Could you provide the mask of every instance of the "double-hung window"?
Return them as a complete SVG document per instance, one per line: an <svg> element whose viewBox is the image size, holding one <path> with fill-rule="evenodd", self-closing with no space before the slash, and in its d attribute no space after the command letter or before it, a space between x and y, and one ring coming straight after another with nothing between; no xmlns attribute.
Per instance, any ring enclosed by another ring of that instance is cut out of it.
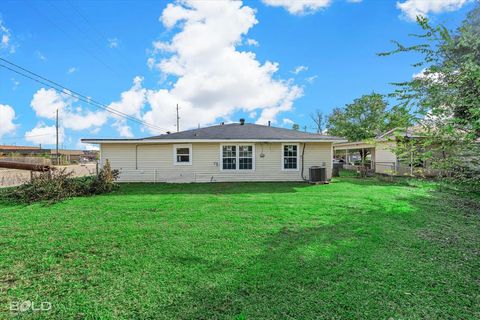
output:
<svg viewBox="0 0 480 320"><path fill-rule="evenodd" d="M188 144L177 144L173 146L174 148L173 152L174 156L174 165L191 165L192 163L192 145Z"/></svg>
<svg viewBox="0 0 480 320"><path fill-rule="evenodd" d="M247 170L254 170L254 145L243 145L221 145L221 166L222 170L236 170L240 171Z"/></svg>
<svg viewBox="0 0 480 320"><path fill-rule="evenodd" d="M282 147L282 169L285 170L298 170L298 153L299 149L298 144L283 144Z"/></svg>
<svg viewBox="0 0 480 320"><path fill-rule="evenodd" d="M237 166L236 167L237 161L236 162L237 154L237 146L235 145L226 145L222 146L222 169L225 170L236 170Z"/></svg>
<svg viewBox="0 0 480 320"><path fill-rule="evenodd" d="M242 170L252 170L253 168L253 146L251 145L239 145L239 169Z"/></svg>

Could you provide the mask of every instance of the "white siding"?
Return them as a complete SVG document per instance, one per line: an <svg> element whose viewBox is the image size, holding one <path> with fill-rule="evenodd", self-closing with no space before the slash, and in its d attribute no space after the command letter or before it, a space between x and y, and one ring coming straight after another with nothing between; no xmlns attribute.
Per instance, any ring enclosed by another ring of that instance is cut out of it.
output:
<svg viewBox="0 0 480 320"><path fill-rule="evenodd" d="M377 142L375 148L375 172L380 173L390 173L395 170L395 164L397 163L397 159L396 155L391 151L395 146L395 142Z"/></svg>
<svg viewBox="0 0 480 320"><path fill-rule="evenodd" d="M282 171L282 143L255 143L255 170L246 172L238 171L232 172L220 170L221 163L220 154L220 143L192 143L193 165L175 166L173 162L173 144L101 144L101 159L102 165L107 158L113 168L121 170L120 181L129 182L203 182L226 181L301 181L301 156L304 144L299 144L299 171ZM332 142L313 142L305 144L304 165L304 177L308 179L308 167L317 166L325 165L327 169L327 177L331 178L332 158Z"/></svg>

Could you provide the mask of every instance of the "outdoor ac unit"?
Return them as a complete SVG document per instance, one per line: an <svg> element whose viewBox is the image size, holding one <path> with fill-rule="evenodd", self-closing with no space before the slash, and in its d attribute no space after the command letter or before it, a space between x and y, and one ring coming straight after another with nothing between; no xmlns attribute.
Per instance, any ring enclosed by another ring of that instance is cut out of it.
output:
<svg viewBox="0 0 480 320"><path fill-rule="evenodd" d="M317 166L313 166L309 168L309 176L310 182L314 182L312 183L319 182L326 182L327 180L326 168L324 167Z"/></svg>

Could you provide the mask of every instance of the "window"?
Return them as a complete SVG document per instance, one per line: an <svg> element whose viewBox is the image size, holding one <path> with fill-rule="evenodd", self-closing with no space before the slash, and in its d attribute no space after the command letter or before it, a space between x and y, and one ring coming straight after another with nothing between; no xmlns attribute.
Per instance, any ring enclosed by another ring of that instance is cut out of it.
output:
<svg viewBox="0 0 480 320"><path fill-rule="evenodd" d="M221 145L221 170L254 170L254 145Z"/></svg>
<svg viewBox="0 0 480 320"><path fill-rule="evenodd" d="M249 145L247 146L239 146L239 169L242 170L252 170L253 168L253 146Z"/></svg>
<svg viewBox="0 0 480 320"><path fill-rule="evenodd" d="M222 169L225 170L236 170L236 146L234 145L227 145L222 147Z"/></svg>
<svg viewBox="0 0 480 320"><path fill-rule="evenodd" d="M192 146L190 145L174 145L174 165L191 165L192 163Z"/></svg>
<svg viewBox="0 0 480 320"><path fill-rule="evenodd" d="M284 144L283 147L282 160L283 170L297 170L298 168L298 145L296 144Z"/></svg>

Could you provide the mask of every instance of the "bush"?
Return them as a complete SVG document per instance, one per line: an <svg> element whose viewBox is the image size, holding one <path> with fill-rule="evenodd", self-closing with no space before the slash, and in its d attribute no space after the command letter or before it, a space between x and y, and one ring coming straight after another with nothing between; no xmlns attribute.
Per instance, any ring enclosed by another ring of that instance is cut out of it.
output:
<svg viewBox="0 0 480 320"><path fill-rule="evenodd" d="M79 196L87 196L97 194L109 193L118 187L115 182L118 178L119 174L119 170L112 170L108 161L107 162L96 177L90 177L72 178L72 172L67 172L66 169L57 170L35 176L28 182L20 186L13 188L1 196L9 202L22 203L32 203L40 201L45 201L49 203L54 203L70 197Z"/></svg>

